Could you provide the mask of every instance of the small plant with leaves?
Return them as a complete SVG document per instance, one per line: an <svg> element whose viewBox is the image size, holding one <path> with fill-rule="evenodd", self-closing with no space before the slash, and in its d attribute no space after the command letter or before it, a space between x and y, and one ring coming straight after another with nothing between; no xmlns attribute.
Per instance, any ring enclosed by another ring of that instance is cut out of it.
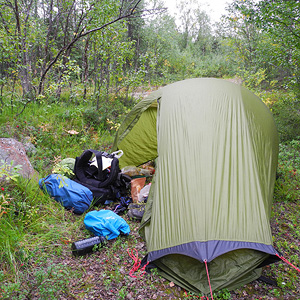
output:
<svg viewBox="0 0 300 300"><path fill-rule="evenodd" d="M18 177L20 176L19 172L22 168L22 166L20 165L14 165L14 161L13 160L9 163L3 160L1 160L0 163L0 178L4 179L7 181L11 180L13 181L17 181Z"/></svg>
<svg viewBox="0 0 300 300"><path fill-rule="evenodd" d="M74 172L69 167L61 165L60 165L53 167L52 173L59 174L63 175L69 178L71 178L75 176Z"/></svg>
<svg viewBox="0 0 300 300"><path fill-rule="evenodd" d="M227 300L231 299L231 294L228 289L223 289L221 290L216 293L214 293L214 299L222 300L221 299Z"/></svg>
<svg viewBox="0 0 300 300"><path fill-rule="evenodd" d="M125 299L127 294L129 293L126 291L126 287L122 287L119 291L119 299Z"/></svg>
<svg viewBox="0 0 300 300"><path fill-rule="evenodd" d="M8 201L3 192L2 194L1 192L0 197L0 219L1 221L1 217L6 214L10 211L10 201ZM4 191L4 188L3 187L1 188L2 192Z"/></svg>

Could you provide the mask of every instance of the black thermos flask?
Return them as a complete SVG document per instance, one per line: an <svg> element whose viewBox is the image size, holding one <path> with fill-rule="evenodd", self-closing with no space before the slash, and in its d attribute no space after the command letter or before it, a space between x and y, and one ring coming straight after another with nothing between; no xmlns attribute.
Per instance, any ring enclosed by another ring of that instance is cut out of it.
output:
<svg viewBox="0 0 300 300"><path fill-rule="evenodd" d="M78 241L77 242L73 242L71 247L73 255L77 256L84 255L93 251L94 246L97 246L98 248L106 244L107 239L103 236L96 236L94 237L93 237Z"/></svg>

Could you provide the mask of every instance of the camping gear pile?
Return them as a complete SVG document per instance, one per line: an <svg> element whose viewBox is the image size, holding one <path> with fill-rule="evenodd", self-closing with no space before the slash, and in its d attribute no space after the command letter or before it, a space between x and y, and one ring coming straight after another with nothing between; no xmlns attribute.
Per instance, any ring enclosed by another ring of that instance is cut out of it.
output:
<svg viewBox="0 0 300 300"><path fill-rule="evenodd" d="M63 205L67 209L72 209L74 213L79 214L83 213L92 206L95 206L113 201L119 200L127 195L131 179L128 175L122 173L119 167L119 151L111 154L104 152L90 149L84 151L81 156L76 158L72 163L72 159L65 159L65 166L61 161L59 165L54 167L56 174L52 174L39 180L39 185L41 189ZM71 178L65 177L69 174Z"/></svg>
<svg viewBox="0 0 300 300"><path fill-rule="evenodd" d="M89 189L91 193L85 192L79 208L66 200L56 191L62 186L72 189L72 185L61 175L51 176L39 181L41 188L53 196L67 208L72 208L75 213L84 213L94 200L96 204L105 204L109 201L118 201L111 213L128 211L128 216L141 220L140 233L146 242L147 254L143 261L144 266L156 265L161 275L189 291L207 295L216 290L237 288L260 277L263 266L283 258L273 246L270 224L270 218L278 155L278 136L273 118L269 110L259 98L243 87L224 80L208 78L183 80L166 86L151 94L135 106L120 126L114 141L114 151L122 150L124 154L116 159L115 155L88 150L76 159L74 169L75 177L74 181ZM92 217L92 225L86 225L95 235L116 237L119 233L128 234L130 230L126 226L116 229L99 219L95 211L87 214L88 218ZM155 173L151 168L147 170L136 167L150 161L155 161ZM146 184L145 176L154 174L150 184ZM109 169L103 162L102 157L109 159ZM58 182L54 188L51 182L53 176ZM131 182L131 194L128 199L128 187ZM77 196L70 193L72 199ZM91 161L93 153L96 157Z"/></svg>
<svg viewBox="0 0 300 300"><path fill-rule="evenodd" d="M151 176L153 169L150 167L144 169L130 166L123 170L119 169L119 159L123 153L120 150L111 154L90 149L83 152L81 156L75 159L69 158L65 159L52 168L54 173L48 176L39 180L39 185L41 189L52 197L64 207L76 214L82 214L92 207L114 202L118 202L112 210L94 210L89 212L85 215L84 222L86 228L96 236L102 236L108 240L113 239L121 234L126 235L130 234L130 229L125 220L118 215L125 212L129 206L129 215L131 210L130 206L131 202L139 203L144 206L147 200L150 185L144 186L146 182L146 176ZM93 244L97 244L97 239L91 241L89 239L73 243L74 255L81 255L90 252ZM130 216L134 219L141 220L142 216L141 211L137 214L134 213L136 206ZM128 196L130 185L132 198Z"/></svg>

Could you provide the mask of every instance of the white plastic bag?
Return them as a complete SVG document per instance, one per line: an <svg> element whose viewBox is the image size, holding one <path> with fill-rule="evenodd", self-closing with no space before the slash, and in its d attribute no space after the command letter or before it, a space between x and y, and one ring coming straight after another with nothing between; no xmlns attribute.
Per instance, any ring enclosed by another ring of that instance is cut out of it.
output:
<svg viewBox="0 0 300 300"><path fill-rule="evenodd" d="M112 158L108 158L104 156L102 156L102 170L104 170L110 167L113 159ZM123 151L121 150L119 150L112 153L110 154L113 155L118 159L123 155ZM91 165L93 165L97 167L98 169L98 165L97 162L96 157L94 157L91 162Z"/></svg>
<svg viewBox="0 0 300 300"><path fill-rule="evenodd" d="M149 191L151 186L151 183L149 183L149 184L143 187L140 191L138 197L138 202L144 202L148 196L149 195Z"/></svg>

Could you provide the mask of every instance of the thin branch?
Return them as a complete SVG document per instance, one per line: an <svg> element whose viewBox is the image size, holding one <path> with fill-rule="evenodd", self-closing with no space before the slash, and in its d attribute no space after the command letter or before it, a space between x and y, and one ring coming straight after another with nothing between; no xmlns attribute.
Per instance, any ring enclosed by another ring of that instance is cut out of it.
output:
<svg viewBox="0 0 300 300"><path fill-rule="evenodd" d="M32 100L28 100L24 105L21 111L20 112L16 114L16 118L17 117L22 114L28 104L32 102Z"/></svg>
<svg viewBox="0 0 300 300"><path fill-rule="evenodd" d="M28 6L25 20L25 24L26 24L29 18L32 4L33 4L33 0L31 0Z"/></svg>
<svg viewBox="0 0 300 300"><path fill-rule="evenodd" d="M122 13L124 6L124 2L126 1L122 0L121 3L119 10L119 18L122 14Z"/></svg>
<svg viewBox="0 0 300 300"><path fill-rule="evenodd" d="M15 4L13 8L15 14L16 20L16 24L17 30L19 34L20 37L21 35L21 30L20 21L19 16L20 18L18 4L17 0L15 0L14 3Z"/></svg>
<svg viewBox="0 0 300 300"><path fill-rule="evenodd" d="M70 16L72 12L74 5L75 7L76 0L73 0L73 2L70 7L68 12L65 24L64 35L64 44L66 43L67 35L68 37L67 33L69 22Z"/></svg>
<svg viewBox="0 0 300 300"><path fill-rule="evenodd" d="M6 0L4 5L8 6L9 8L13 9L13 5L12 2L11 2L7 0L7 2Z"/></svg>
<svg viewBox="0 0 300 300"><path fill-rule="evenodd" d="M87 16L88 14L92 9L93 5L89 8L89 11L88 9L84 15L82 10L82 13L79 20L77 27L75 30L76 35L78 35L78 32L80 31L80 34L85 30L86 26L86 24L81 30L79 30L81 26L83 22ZM92 21L93 17L90 17L86 23L88 24Z"/></svg>
<svg viewBox="0 0 300 300"><path fill-rule="evenodd" d="M138 5L141 1L142 0L138 0L140 1L137 1L133 8L131 10L132 14L133 13L135 9L136 9ZM133 0L132 3L134 2Z"/></svg>

